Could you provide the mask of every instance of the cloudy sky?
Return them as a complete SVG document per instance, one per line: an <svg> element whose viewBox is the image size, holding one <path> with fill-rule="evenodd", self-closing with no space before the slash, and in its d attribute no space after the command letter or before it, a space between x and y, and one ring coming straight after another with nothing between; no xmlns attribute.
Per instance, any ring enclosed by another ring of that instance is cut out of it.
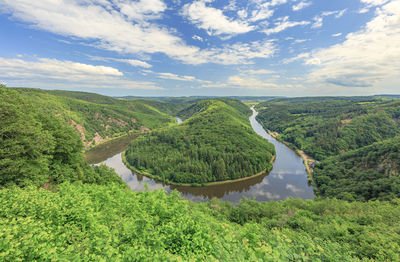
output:
<svg viewBox="0 0 400 262"><path fill-rule="evenodd" d="M296 96L331 95L363 95L389 93L400 93L400 0L232 0L228 1L208 0L187 1L183 0L43 0L0 0L0 82L12 86L37 87L51 89L79 90L112 95L178 96L183 95L273 95Z"/></svg>

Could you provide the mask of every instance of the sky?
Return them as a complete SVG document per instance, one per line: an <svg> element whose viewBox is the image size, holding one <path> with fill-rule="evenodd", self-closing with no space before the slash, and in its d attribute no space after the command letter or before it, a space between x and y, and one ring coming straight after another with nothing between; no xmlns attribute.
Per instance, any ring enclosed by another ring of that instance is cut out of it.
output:
<svg viewBox="0 0 400 262"><path fill-rule="evenodd" d="M0 82L11 87L28 87L93 92L114 96L193 96L198 95L221 96L302 96L400 94L400 0L213 0L186 1L182 0L58 0L0 0Z"/></svg>

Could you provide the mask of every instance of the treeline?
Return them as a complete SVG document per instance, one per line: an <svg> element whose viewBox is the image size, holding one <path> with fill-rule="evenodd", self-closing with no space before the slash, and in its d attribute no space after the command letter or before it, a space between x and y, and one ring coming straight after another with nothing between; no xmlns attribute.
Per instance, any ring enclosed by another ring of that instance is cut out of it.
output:
<svg viewBox="0 0 400 262"><path fill-rule="evenodd" d="M249 124L247 115L242 113L247 107L238 101L208 100L203 100L192 105L179 115L190 117L184 123L178 126L152 132L132 141L126 153L126 158L130 165L138 170L149 173L158 179L166 182L200 184L212 182L236 179L250 176L265 170L269 171L272 167L271 159L275 153L272 145L254 133Z"/></svg>
<svg viewBox="0 0 400 262"><path fill-rule="evenodd" d="M0 187L7 187L13 185L17 185L22 187L30 185L39 186L49 186L68 181L82 181L86 183L92 183L105 184L113 182L122 184L121 180L115 173L104 166L91 168L84 160L82 152L83 147L79 136L72 127L64 123L61 118L51 114L36 106L16 91L0 86Z"/></svg>
<svg viewBox="0 0 400 262"><path fill-rule="evenodd" d="M17 91L32 103L46 111L49 114L61 116L65 123L74 127L81 137L81 139L85 146L89 146L97 144L105 139L123 135L134 132L143 132L148 130L170 125L176 122L174 118L168 115L166 111L171 112L176 105L157 102L139 100L133 101L126 101L91 93L66 91L61 91L20 88L16 88ZM154 107L158 105L160 109Z"/></svg>
<svg viewBox="0 0 400 262"><path fill-rule="evenodd" d="M319 188L316 193L326 197L334 197L351 200L390 199L394 197L400 197L398 186L400 179L398 175L399 169L398 161L400 161L400 154L397 148L399 139L392 139L400 134L399 118L400 114L400 100L384 100L377 98L357 98L346 98L346 102L340 98L319 102L320 98L306 98L307 103L300 99L273 100L257 106L260 111L258 118L266 128L279 133L279 138L285 140L321 162L316 166L313 176Z"/></svg>

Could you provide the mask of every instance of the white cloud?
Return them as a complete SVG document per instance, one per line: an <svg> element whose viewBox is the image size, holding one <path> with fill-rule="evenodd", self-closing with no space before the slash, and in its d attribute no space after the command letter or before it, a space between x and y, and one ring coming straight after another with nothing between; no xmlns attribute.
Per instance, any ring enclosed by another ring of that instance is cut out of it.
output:
<svg viewBox="0 0 400 262"><path fill-rule="evenodd" d="M193 76L182 75L178 75L173 73L163 72L156 72L149 70L143 70L144 73L147 73L155 75L159 78L164 79L170 80L185 81L203 83L210 83L210 81L207 81L199 79Z"/></svg>
<svg viewBox="0 0 400 262"><path fill-rule="evenodd" d="M315 52L306 60L306 64L315 66L315 68L309 77L310 81L324 83L329 83L337 86L352 87L365 87L374 86L389 79L396 79L400 73L400 1L393 1L377 9L375 17L359 32L348 34L344 42Z"/></svg>
<svg viewBox="0 0 400 262"><path fill-rule="evenodd" d="M274 12L274 7L280 5L287 3L287 0L274 0L270 1L260 0L251 0L250 2L252 5L253 9L251 12L251 16L249 17L249 21L252 22L256 22L264 20L269 18L273 16Z"/></svg>
<svg viewBox="0 0 400 262"><path fill-rule="evenodd" d="M275 47L269 41L227 45L219 48L211 47L207 49L187 45L177 34L175 30L171 30L159 25L151 23L151 19L158 17L165 8L160 1L153 0L148 3L144 0L133 4L141 6L136 9L132 9L128 15L115 9L113 5L121 5L129 2L120 0L104 0L100 1L88 0L83 1L73 0L43 0L39 1L23 0L0 0L0 7L3 12L11 14L13 18L27 23L36 28L71 38L85 40L87 44L100 48L117 52L121 54L132 54L139 55L159 53L165 54L171 58L179 60L187 64L215 63L226 64L251 63L252 58L269 58L275 51ZM215 31L234 34L251 30L251 26L239 21L228 21ZM146 5L149 3L155 3L154 7Z"/></svg>
<svg viewBox="0 0 400 262"><path fill-rule="evenodd" d="M311 3L313 2L309 2L301 1L301 2L297 4L292 6L292 10L295 11L299 11L313 4Z"/></svg>
<svg viewBox="0 0 400 262"><path fill-rule="evenodd" d="M280 87L279 85L251 77L244 77L240 75L233 75L235 76L230 76L226 82L224 83L215 83L205 84L201 86L204 87L226 88L242 89L261 90L275 89Z"/></svg>
<svg viewBox="0 0 400 262"><path fill-rule="evenodd" d="M245 74L258 75L275 74L276 72L276 71L264 69L260 69L256 70L252 69L248 69L250 70L245 70L240 73Z"/></svg>
<svg viewBox="0 0 400 262"><path fill-rule="evenodd" d="M197 35L194 35L192 38L192 39L197 40L203 42L204 41L203 38Z"/></svg>
<svg viewBox="0 0 400 262"><path fill-rule="evenodd" d="M338 37L342 36L342 33L335 33L337 34L332 34L333 37Z"/></svg>
<svg viewBox="0 0 400 262"><path fill-rule="evenodd" d="M330 11L326 11L321 13L321 15L316 16L313 18L314 22L312 26L312 28L319 28L323 26L323 22L324 18L325 17L333 15L335 15L335 18L339 18L343 16L347 11L347 9L342 9L344 10Z"/></svg>
<svg viewBox="0 0 400 262"><path fill-rule="evenodd" d="M200 1L196 1L190 4L184 5L183 10L183 14L191 23L195 24L198 28L206 30L209 35L223 35L221 34L233 35L245 33L252 31L255 27L249 25L244 21L234 20L224 15L222 10L220 10L206 5L211 1L207 0L202 0Z"/></svg>
<svg viewBox="0 0 400 262"><path fill-rule="evenodd" d="M25 86L32 86L33 83L39 86L60 86L99 87L139 89L162 89L150 82L139 82L127 80L123 78L123 73L117 69L110 67L85 64L69 61L64 61L46 58L38 58L31 60L15 59L0 58L0 78L9 80L8 82L22 83Z"/></svg>
<svg viewBox="0 0 400 262"><path fill-rule="evenodd" d="M275 28L271 28L261 31L268 35L275 33L278 33L292 27L306 25L310 24L310 22L306 21L295 22L289 21L289 17L288 16L278 19L278 20L275 24Z"/></svg>
<svg viewBox="0 0 400 262"><path fill-rule="evenodd" d="M273 56L276 51L276 48L272 40L267 40L265 41L258 41L246 43L238 43L231 45L224 45L219 48L213 48L205 50L197 57L192 58L200 63L203 60L208 61L212 61L215 63L228 65L231 64L251 64L253 58L269 58ZM192 63L196 63L193 60Z"/></svg>
<svg viewBox="0 0 400 262"><path fill-rule="evenodd" d="M310 57L310 53L301 53L296 56L292 58L285 59L284 58L283 63L286 64L296 61L303 60L306 58L309 58Z"/></svg>
<svg viewBox="0 0 400 262"><path fill-rule="evenodd" d="M125 63L135 67L151 68L152 66L152 65L144 61L133 59L123 59L106 57L92 56L88 55L89 58L94 61L103 61L107 62L109 61L113 61L121 63Z"/></svg>
<svg viewBox="0 0 400 262"><path fill-rule="evenodd" d="M390 1L391 0L361 0L361 4L362 2L365 6L358 12L360 13L364 13L368 12L371 8L378 6L380 6Z"/></svg>

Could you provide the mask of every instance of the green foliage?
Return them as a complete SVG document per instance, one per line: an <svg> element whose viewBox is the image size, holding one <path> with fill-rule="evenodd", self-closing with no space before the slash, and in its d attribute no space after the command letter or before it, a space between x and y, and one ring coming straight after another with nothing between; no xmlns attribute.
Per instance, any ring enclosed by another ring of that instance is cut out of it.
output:
<svg viewBox="0 0 400 262"><path fill-rule="evenodd" d="M371 200L387 200L400 197L400 178L399 174L400 166L400 135L395 138L380 142L327 159L318 164L314 169L314 177L319 189L319 194L329 197L334 197L347 200L356 200L360 201Z"/></svg>
<svg viewBox="0 0 400 262"><path fill-rule="evenodd" d="M267 129L280 133L279 137L304 151L308 154L321 161L314 170L313 176L319 189L316 193L322 196L333 197L349 200L373 200L377 199L386 200L400 196L399 161L400 157L399 148L399 139L394 137L400 135L399 119L400 115L400 102L396 100L391 101L376 99L347 98L348 101L339 101L332 98L323 102L315 102L322 98L298 98L296 99L279 99L257 105L260 110L259 119Z"/></svg>
<svg viewBox="0 0 400 262"><path fill-rule="evenodd" d="M274 154L274 147L255 133L250 126L247 116L243 111L247 113L248 109L245 105L238 106L239 101L232 101L226 102L214 100L203 100L188 107L182 114L189 117L183 124L165 129L153 132L132 141L126 152L126 158L130 165L142 171L146 171L162 181L180 183L195 183L200 184L210 182L229 180L241 178L253 175L265 169L268 171L272 168L271 159ZM235 108L240 108L240 111Z"/></svg>
<svg viewBox="0 0 400 262"><path fill-rule="evenodd" d="M14 184L23 187L29 185L42 186L48 183L60 183L66 181L75 181L80 180L89 183L100 183L115 182L122 183L114 172L104 167L92 168L83 160L82 144L78 135L73 129L56 116L47 114L16 92L4 87L0 87L0 182L0 186L8 186Z"/></svg>
<svg viewBox="0 0 400 262"><path fill-rule="evenodd" d="M94 145L102 140L127 134L131 132L143 132L144 130L157 128L170 125L176 122L176 120L163 111L173 112L173 105L168 106L167 104L141 100L129 101L121 100L92 93L51 90L47 90L20 88L14 89L22 94L25 99L29 100L38 107L52 115L59 115L68 125L72 125L80 134L82 140L86 146ZM160 110L155 107L159 106Z"/></svg>
<svg viewBox="0 0 400 262"><path fill-rule="evenodd" d="M388 202L350 203L337 200L309 201L293 200L277 202L261 203L245 200L235 207L232 204L216 200L200 204L182 200L176 191L168 195L163 191L145 192L131 192L115 185L102 186L77 183L73 184L67 183L60 185L57 192L29 187L24 189L15 188L0 190L0 260L5 261L59 260L92 261L252 261L398 261L400 252L399 224L400 208L399 199Z"/></svg>

